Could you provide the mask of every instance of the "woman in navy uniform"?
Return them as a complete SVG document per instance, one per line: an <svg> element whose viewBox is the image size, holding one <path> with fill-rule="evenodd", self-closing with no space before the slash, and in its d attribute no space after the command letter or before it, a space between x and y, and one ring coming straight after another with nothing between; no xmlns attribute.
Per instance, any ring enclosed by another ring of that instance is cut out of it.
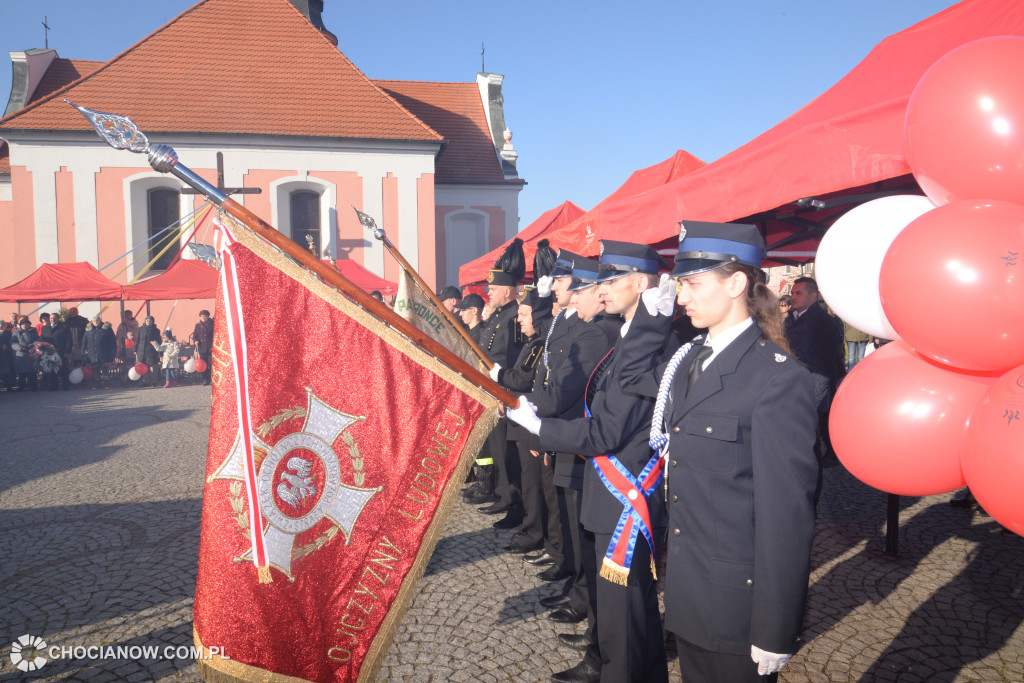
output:
<svg viewBox="0 0 1024 683"><path fill-rule="evenodd" d="M624 383L634 391L654 393L655 377L660 378L651 445L667 450L668 503L667 574L665 585L666 629L676 634L683 680L735 683L773 679L797 649L807 593L817 466L813 451L816 415L810 373L791 356L782 331L782 319L776 297L764 286L760 267L765 245L755 225L686 223L672 277L679 279L678 302L696 326L709 332L651 373L652 358L640 344L623 348ZM641 305L633 321L637 341L662 338L671 329L674 282L670 279L662 284L657 316Z"/></svg>

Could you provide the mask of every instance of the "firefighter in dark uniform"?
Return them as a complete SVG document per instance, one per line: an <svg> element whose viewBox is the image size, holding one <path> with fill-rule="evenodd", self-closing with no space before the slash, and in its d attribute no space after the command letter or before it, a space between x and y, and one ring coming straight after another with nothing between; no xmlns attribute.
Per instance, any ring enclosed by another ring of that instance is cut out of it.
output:
<svg viewBox="0 0 1024 683"><path fill-rule="evenodd" d="M539 434L542 449L560 452L574 452L589 458L585 469L581 520L584 527L595 535L595 561L601 568L596 582L597 636L600 659L597 663L588 654L576 667L554 675L553 681L604 681L650 683L667 682L667 667L662 628L653 574L653 559L662 540L666 521L664 503L658 490L658 460L648 443L654 401L623 391L614 347L591 373L585 397L590 416L573 420L541 419L523 397L516 409L507 411L508 418ZM653 247L622 242L602 241L598 290L609 313L622 314L625 320L619 345L632 343L628 328L644 291L655 284L661 260ZM643 520L629 525L631 530L615 534L622 518ZM652 353L661 349L663 338Z"/></svg>
<svg viewBox="0 0 1024 683"><path fill-rule="evenodd" d="M542 491L542 462L530 453L536 449L536 437L518 425L512 423L507 425L507 438L514 443L518 454L520 470L522 513L516 516L513 511L493 525L498 528L511 528L522 525L522 529L503 548L503 552L526 553L543 547L545 539L545 509ZM517 321L526 341L515 363L507 369L496 364L490 373L492 379L513 393L529 393L535 388L546 336L552 320L552 301L550 297L540 297L535 287L529 286L519 304Z"/></svg>
<svg viewBox="0 0 1024 683"><path fill-rule="evenodd" d="M806 598L814 520L814 499L817 465L813 450L816 416L811 375L788 351L776 297L762 283L760 267L765 245L755 225L686 223L672 276L679 279L678 302L697 326L709 331L651 373L644 350L665 336L671 325L675 282L665 282L655 316L643 305L632 321L639 345L623 348L624 383L636 391L651 390L658 398L652 441L668 458L669 525L665 587L666 629L676 634L683 680L736 683L773 680L797 648Z"/></svg>
<svg viewBox="0 0 1024 683"><path fill-rule="evenodd" d="M525 341L517 323L518 305L516 294L518 279L517 275L504 270L494 269L489 272L488 283L488 299L494 310L485 322L480 335L480 345L492 362L505 368L513 366ZM507 422L503 417L488 437L486 449L493 461L495 481L494 490L497 501L478 510L486 514L504 514L511 520L522 517L520 466L515 443L507 441Z"/></svg>

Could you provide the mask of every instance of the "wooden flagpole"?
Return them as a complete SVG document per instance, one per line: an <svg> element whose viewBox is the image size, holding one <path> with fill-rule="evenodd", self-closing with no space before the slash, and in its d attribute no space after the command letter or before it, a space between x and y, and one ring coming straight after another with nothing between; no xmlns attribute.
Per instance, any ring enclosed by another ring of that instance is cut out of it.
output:
<svg viewBox="0 0 1024 683"><path fill-rule="evenodd" d="M148 139L131 120L123 116L89 110L65 100L80 111L104 140L114 148L147 154L151 167L162 173L169 173L201 193L246 227L287 254L299 263L342 292L371 313L403 334L419 346L509 407L517 407L520 400L480 371L427 335L332 268L327 265L247 209L233 200L190 169L179 163L174 149L165 145L150 145Z"/></svg>

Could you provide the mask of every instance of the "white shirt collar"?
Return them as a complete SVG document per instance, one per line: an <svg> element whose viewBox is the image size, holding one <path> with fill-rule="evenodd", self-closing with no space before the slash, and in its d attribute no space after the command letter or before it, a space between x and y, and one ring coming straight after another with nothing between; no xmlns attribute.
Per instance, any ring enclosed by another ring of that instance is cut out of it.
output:
<svg viewBox="0 0 1024 683"><path fill-rule="evenodd" d="M628 332L630 325L631 319L625 322L622 326L620 330L620 338L624 338Z"/></svg>
<svg viewBox="0 0 1024 683"><path fill-rule="evenodd" d="M575 308L573 307L568 307L565 309L564 319L568 319L577 312Z"/></svg>
<svg viewBox="0 0 1024 683"><path fill-rule="evenodd" d="M752 318L748 317L746 319L718 333L713 339L709 338L705 340L704 345L712 347L712 353L705 361L704 368L730 344L748 328L753 324Z"/></svg>

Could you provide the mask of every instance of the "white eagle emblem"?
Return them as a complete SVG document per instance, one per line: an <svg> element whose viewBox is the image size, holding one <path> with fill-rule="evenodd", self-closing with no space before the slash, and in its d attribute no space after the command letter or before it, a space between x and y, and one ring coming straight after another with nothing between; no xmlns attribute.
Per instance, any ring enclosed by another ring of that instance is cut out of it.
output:
<svg viewBox="0 0 1024 683"><path fill-rule="evenodd" d="M775 360L777 363L781 363L787 360L787 356L782 354L776 353L775 354Z"/></svg>
<svg viewBox="0 0 1024 683"><path fill-rule="evenodd" d="M283 501L289 504L292 508L296 508L305 498L316 495L316 490L310 472L313 464L297 456L289 459L286 465L287 470L281 474L281 481L277 488L277 493Z"/></svg>
<svg viewBox="0 0 1024 683"><path fill-rule="evenodd" d="M680 231L679 240L681 243L684 239L686 235L687 231L684 224L680 221Z"/></svg>

